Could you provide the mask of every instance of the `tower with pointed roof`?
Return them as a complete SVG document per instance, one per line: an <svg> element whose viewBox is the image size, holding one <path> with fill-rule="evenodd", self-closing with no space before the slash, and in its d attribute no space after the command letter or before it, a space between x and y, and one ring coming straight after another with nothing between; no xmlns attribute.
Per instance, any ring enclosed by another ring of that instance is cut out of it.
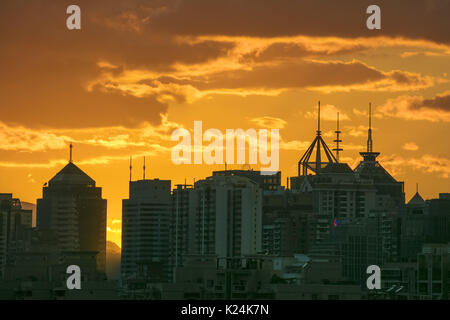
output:
<svg viewBox="0 0 450 320"><path fill-rule="evenodd" d="M106 230L107 200L102 198L102 188L96 186L96 182L77 166L73 163L72 154L72 143L70 146L70 155L68 164L57 173L43 188L43 194L42 198L37 200L37 228L52 230L57 236L59 250L72 252L85 251L97 252L97 266L100 271L104 271L106 255Z"/></svg>
<svg viewBox="0 0 450 320"><path fill-rule="evenodd" d="M315 138L307 150L303 155L298 163L298 176L306 176L308 172L312 172L316 174L319 174L322 168L331 163L338 163L335 157L327 145L322 137L320 127L320 100L318 103L318 126ZM326 158L326 161L322 161L322 152ZM314 161L310 158L315 153L315 159Z"/></svg>
<svg viewBox="0 0 450 320"><path fill-rule="evenodd" d="M377 206L380 208L395 208L403 205L405 201L404 186L404 182L399 182L378 162L377 158L381 153L373 151L372 126L372 107L369 103L369 123L367 144L367 148L365 152L359 152L363 159L354 170L356 176L360 179L372 180L377 190Z"/></svg>

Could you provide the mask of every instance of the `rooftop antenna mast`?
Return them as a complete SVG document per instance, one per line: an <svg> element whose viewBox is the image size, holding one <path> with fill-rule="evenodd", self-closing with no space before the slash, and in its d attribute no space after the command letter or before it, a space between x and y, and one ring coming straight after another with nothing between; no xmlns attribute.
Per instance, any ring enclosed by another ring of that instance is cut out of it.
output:
<svg viewBox="0 0 450 320"><path fill-rule="evenodd" d="M337 130L335 131L336 135L336 140L333 141L336 142L336 147L332 150L336 152L336 159L338 163L339 161L339 152L344 150L341 148L340 147L340 142L342 142L341 138L340 140L340 135L341 131L339 129L339 111L337 114Z"/></svg>
<svg viewBox="0 0 450 320"><path fill-rule="evenodd" d="M316 168L317 172L319 172L321 168L321 148L320 143L317 143L316 156ZM318 101L318 124L317 135L318 137L321 136L320 125L320 101Z"/></svg>
<svg viewBox="0 0 450 320"><path fill-rule="evenodd" d="M373 152L373 145L372 136L371 119L371 103L369 103L369 126L368 133L367 148L367 152Z"/></svg>
<svg viewBox="0 0 450 320"><path fill-rule="evenodd" d="M379 152L373 152L372 128L372 110L371 103L369 103L369 126L368 130L367 147L367 151L365 152L360 152L360 155L362 155L364 160L364 162L370 162L375 163L376 159L379 154Z"/></svg>
<svg viewBox="0 0 450 320"><path fill-rule="evenodd" d="M146 170L145 161L145 155L144 157L143 161L144 159L143 166L143 180L145 180L145 168Z"/></svg>
<svg viewBox="0 0 450 320"><path fill-rule="evenodd" d="M132 179L132 156L130 156L130 163L129 167L130 171L130 176L129 180L131 183Z"/></svg>
<svg viewBox="0 0 450 320"><path fill-rule="evenodd" d="M70 145L70 153L69 162L72 163L73 161L72 156L72 152L73 146L71 142Z"/></svg>

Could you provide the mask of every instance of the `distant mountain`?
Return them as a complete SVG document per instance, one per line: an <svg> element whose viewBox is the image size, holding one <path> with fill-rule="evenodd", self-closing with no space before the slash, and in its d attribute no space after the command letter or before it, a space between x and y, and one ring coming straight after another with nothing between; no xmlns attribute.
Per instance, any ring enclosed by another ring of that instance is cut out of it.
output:
<svg viewBox="0 0 450 320"><path fill-rule="evenodd" d="M118 280L120 276L120 272L121 252L121 248L115 243L111 241L107 241L106 244L106 272L108 279L113 280Z"/></svg>
<svg viewBox="0 0 450 320"><path fill-rule="evenodd" d="M22 201L19 203L21 203L22 209L27 210L32 210L32 226L35 227L36 227L36 204Z"/></svg>

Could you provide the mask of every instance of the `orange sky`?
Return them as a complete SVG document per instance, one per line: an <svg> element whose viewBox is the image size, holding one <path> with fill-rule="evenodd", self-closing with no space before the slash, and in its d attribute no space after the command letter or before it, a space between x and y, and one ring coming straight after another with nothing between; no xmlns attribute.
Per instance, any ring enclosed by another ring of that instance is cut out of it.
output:
<svg viewBox="0 0 450 320"><path fill-rule="evenodd" d="M74 161L103 188L103 195L108 201L108 238L120 244L121 199L128 197L128 156L135 155L133 177L141 178L142 155L148 156L147 177L169 179L175 184L206 177L214 170L223 169L223 165L174 165L169 154L176 143L169 139L176 128L192 130L194 120L203 120L203 129L280 128L280 166L283 180L296 174L298 160L314 137L317 100L322 102L322 128L327 144L332 147L336 111L340 111L343 148L341 159L355 166L366 141L368 103L372 102L374 113L374 151L382 152L378 160L399 180L405 181L407 199L411 198L417 182L424 198L437 197L439 192L450 192L450 149L447 140L450 130L450 42L449 1L379 1L382 12L382 30L369 31L365 27L367 1L294 1L230 1L192 0L172 1L116 0L78 1L82 14L82 31L68 31L65 26L65 9L71 2L46 0L33 2L19 0L0 3L0 69L0 192L10 192L24 201L35 202L42 192L42 185L68 162L68 144L74 143Z"/></svg>

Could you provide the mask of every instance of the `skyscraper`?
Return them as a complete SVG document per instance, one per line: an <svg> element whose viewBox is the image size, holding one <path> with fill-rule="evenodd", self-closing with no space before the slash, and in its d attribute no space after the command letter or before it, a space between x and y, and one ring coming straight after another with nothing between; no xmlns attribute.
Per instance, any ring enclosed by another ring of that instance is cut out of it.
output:
<svg viewBox="0 0 450 320"><path fill-rule="evenodd" d="M97 266L100 271L104 271L106 255L106 232L107 200L102 198L102 187L96 187L96 182L85 173L72 162L72 157L70 157L69 163L48 182L48 185L43 187L43 197L37 200L37 226L41 229L50 229L56 233L58 241L58 246L60 251L97 251Z"/></svg>
<svg viewBox="0 0 450 320"><path fill-rule="evenodd" d="M170 238L169 227L171 215L171 180L166 180L152 179L144 180L130 181L129 188L129 199L122 200L122 247L121 276L124 284L128 283L134 279L140 278L143 272L147 274L152 279L145 279L151 282L164 282L171 279L170 258Z"/></svg>
<svg viewBox="0 0 450 320"><path fill-rule="evenodd" d="M23 210L19 199L13 198L11 193L2 193L0 196L0 280L3 278L5 266L7 262L8 254L17 249L18 246L22 245L25 234L27 230L32 228L32 210Z"/></svg>
<svg viewBox="0 0 450 320"><path fill-rule="evenodd" d="M256 254L262 250L261 238L262 226L262 188L255 182L248 178L237 176L213 176L196 182L193 191L196 196L189 204L195 208L188 211L191 216L188 221L192 222L189 226L190 231L188 243L191 247L187 251L196 254L214 254L220 257L240 257L247 255Z"/></svg>
<svg viewBox="0 0 450 320"><path fill-rule="evenodd" d="M376 159L380 153L373 151L371 105L369 105L369 124L367 144L367 148L366 152L360 152L363 159L354 170L356 176L361 179L371 180L376 189L376 208L389 210L392 209L397 209L405 203L404 184L405 183L396 181L383 167Z"/></svg>

